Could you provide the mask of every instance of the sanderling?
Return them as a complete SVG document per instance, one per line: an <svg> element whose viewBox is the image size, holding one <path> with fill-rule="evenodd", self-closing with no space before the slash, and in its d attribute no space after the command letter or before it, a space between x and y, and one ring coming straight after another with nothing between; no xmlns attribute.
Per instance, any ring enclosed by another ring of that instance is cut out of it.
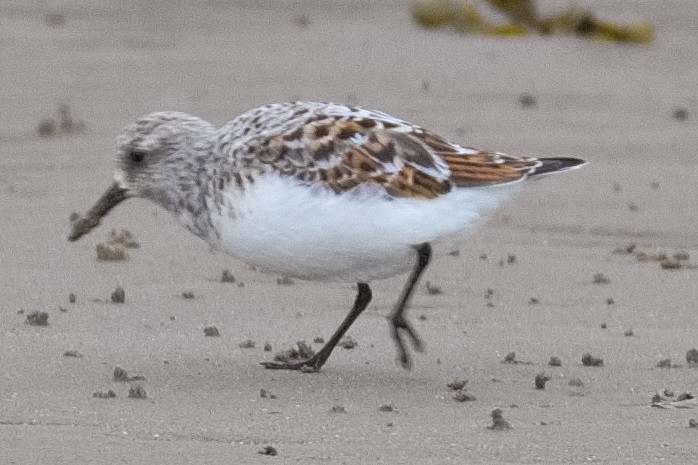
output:
<svg viewBox="0 0 698 465"><path fill-rule="evenodd" d="M586 162L573 158L542 158L520 157L457 145L425 129L382 112L329 103L291 102L271 104L248 111L221 127L189 114L169 111L151 113L128 125L117 138L115 181L83 218L75 220L68 240L75 241L100 223L100 218L125 199L135 197L148 198L172 213L186 228L215 247L257 268L291 277L315 281L358 283L358 290L352 310L326 344L314 357L298 363L264 362L266 368L318 370L326 362L336 344L371 301L370 281L412 271L390 317L390 330L397 349L399 363L408 368L412 362L403 339L408 336L415 350L422 350L422 342L405 317L406 308L418 280L432 258L432 244L471 231L481 218L515 193L526 178L578 168Z"/></svg>

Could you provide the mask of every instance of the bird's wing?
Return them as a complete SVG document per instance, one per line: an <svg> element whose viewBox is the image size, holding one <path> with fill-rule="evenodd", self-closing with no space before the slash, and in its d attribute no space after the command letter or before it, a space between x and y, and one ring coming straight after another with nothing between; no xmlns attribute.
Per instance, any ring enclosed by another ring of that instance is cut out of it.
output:
<svg viewBox="0 0 698 465"><path fill-rule="evenodd" d="M357 114L315 114L272 134L262 134L247 140L249 158L271 170L290 175L309 183L321 183L338 192L346 191L362 185L381 185L389 196L396 197L431 199L447 193L455 187L475 187L509 183L523 179L542 164L538 159L511 156L495 152L462 147L422 128L379 112L362 110Z"/></svg>

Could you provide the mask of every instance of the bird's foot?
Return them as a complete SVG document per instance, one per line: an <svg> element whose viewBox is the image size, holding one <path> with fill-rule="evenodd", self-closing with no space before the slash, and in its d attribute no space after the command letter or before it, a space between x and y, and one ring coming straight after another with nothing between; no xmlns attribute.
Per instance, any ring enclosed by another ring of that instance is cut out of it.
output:
<svg viewBox="0 0 698 465"><path fill-rule="evenodd" d="M411 341L413 349L417 352L424 352L424 345L421 339L416 332L407 321L402 314L394 314L391 318L392 329L391 333L397 349L399 362L403 368L408 369L412 368L412 362L403 339L405 334L408 336Z"/></svg>
<svg viewBox="0 0 698 465"><path fill-rule="evenodd" d="M304 373L311 373L318 372L324 363L324 360L321 360L320 357L314 356L309 359L295 362L287 361L277 361L261 362L260 364L267 369L280 370L289 370L300 371Z"/></svg>

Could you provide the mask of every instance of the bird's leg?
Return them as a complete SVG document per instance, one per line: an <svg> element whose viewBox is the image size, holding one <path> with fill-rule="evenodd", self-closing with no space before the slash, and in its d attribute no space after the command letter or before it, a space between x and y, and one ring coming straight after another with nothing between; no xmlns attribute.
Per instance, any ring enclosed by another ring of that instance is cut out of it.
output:
<svg viewBox="0 0 698 465"><path fill-rule="evenodd" d="M390 316L391 326L391 335L397 348L399 361L402 366L408 370L411 366L411 360L404 343L402 332L405 332L411 340L414 350L418 352L423 351L423 344L421 340L414 330L405 318L404 313L409 302L415 287L421 275L429 263L431 257L432 249L429 243L417 245L416 248L418 258L415 266L403 290L399 301L394 310Z"/></svg>
<svg viewBox="0 0 698 465"><path fill-rule="evenodd" d="M265 368L272 369L302 370L313 371L318 371L324 364L327 360L339 341L357 318L366 308L371 300L372 296L371 290L368 284L364 283L358 283L358 292L352 309L336 331L319 352L309 359L301 362L265 362L261 363Z"/></svg>

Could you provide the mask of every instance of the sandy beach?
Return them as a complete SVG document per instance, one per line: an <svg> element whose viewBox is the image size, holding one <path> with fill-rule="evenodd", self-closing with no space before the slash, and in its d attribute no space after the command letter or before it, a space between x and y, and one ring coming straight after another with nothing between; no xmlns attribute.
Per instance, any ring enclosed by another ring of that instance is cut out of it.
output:
<svg viewBox="0 0 698 465"><path fill-rule="evenodd" d="M682 393L698 394L698 367L687 365L686 352L698 345L698 12L698 2L582 1L601 17L620 22L647 20L655 26L656 41L651 47L600 43L573 37L492 38L419 28L410 17L410 1L234 1L168 2L57 0L30 2L7 0L0 7L0 234L3 239L0 251L0 464L313 464L698 463L698 429L688 425L698 414L698 403L651 407L655 393L672 402ZM374 301L349 331L357 347L337 350L318 374L266 370L258 364L297 342L329 337L348 311L356 293L352 285L296 281L285 284L215 251L176 224L165 211L143 200L128 201L108 216L101 227L78 243L67 242L70 212L84 212L112 181L115 135L133 119L155 110L181 110L221 124L262 103L299 99L342 102L386 111L469 146L540 157L572 156L592 162L581 171L532 183L461 245L458 252L435 259L416 293L408 315L428 347L409 371L398 367L386 320L406 277L372 283ZM111 229L128 229L139 244L123 261L97 261L95 246L108 240ZM461 379L474 401L458 402L447 383ZM513 428L505 431L488 430L496 407ZM26 324L31 312L48 312L48 326ZM142 381L114 381L117 365ZM587 353L603 359L603 366L584 366L581 358ZM566 1L540 1L544 12L564 8ZM145 400L127 397L134 383L147 391ZM125 303L113 303L110 296L118 285L125 291ZM69 109L72 125L61 127L60 107ZM545 389L535 389L534 377L549 374ZM531 94L536 105L521 106L520 95ZM93 392L110 390L116 398L93 398ZM221 283L224 268L234 275L235 283ZM217 326L220 337L204 336L206 326ZM259 454L267 445L276 448L276 457ZM501 363L511 351L519 363ZM562 366L548 366L551 357L559 357ZM670 368L656 367L667 358Z"/></svg>

